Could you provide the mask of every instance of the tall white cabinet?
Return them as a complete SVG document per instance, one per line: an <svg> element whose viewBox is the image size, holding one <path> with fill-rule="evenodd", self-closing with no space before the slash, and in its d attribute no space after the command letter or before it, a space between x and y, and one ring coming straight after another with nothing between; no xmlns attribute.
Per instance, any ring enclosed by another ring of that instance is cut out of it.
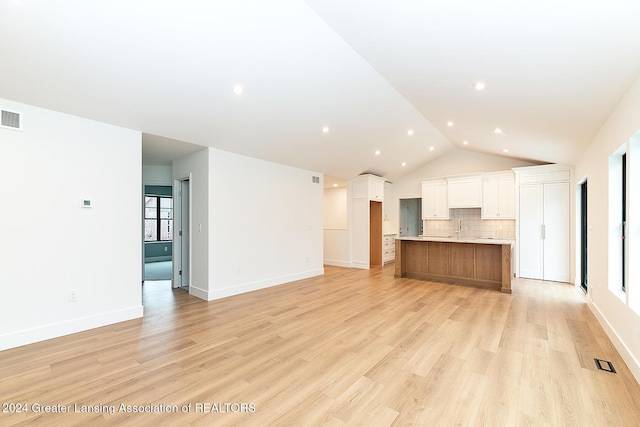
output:
<svg viewBox="0 0 640 427"><path fill-rule="evenodd" d="M520 277L565 282L570 282L571 261L570 254L570 200L571 170L554 165L537 167L519 168L514 169L517 178L518 192L517 239L518 255L518 272Z"/></svg>
<svg viewBox="0 0 640 427"><path fill-rule="evenodd" d="M351 231L351 265L355 268L368 269L372 266L383 266L383 233L382 229L383 215L384 186L385 182L384 178L367 174L356 177L350 181Z"/></svg>

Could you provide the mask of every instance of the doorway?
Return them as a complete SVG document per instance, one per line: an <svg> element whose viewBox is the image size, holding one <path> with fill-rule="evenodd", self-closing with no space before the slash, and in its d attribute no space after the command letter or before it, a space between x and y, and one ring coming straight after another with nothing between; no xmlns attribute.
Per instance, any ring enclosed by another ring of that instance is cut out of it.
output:
<svg viewBox="0 0 640 427"><path fill-rule="evenodd" d="M188 290L190 283L190 260L191 250L190 245L191 227L190 208L191 194L190 177L180 180L174 181L175 206L174 248L173 255L173 287Z"/></svg>
<svg viewBox="0 0 640 427"><path fill-rule="evenodd" d="M370 245L369 252L370 266L382 267L383 266L382 225L382 217L383 215L381 202L370 201L370 218L369 222L370 230L369 229L370 237Z"/></svg>
<svg viewBox="0 0 640 427"><path fill-rule="evenodd" d="M422 234L422 222L421 203L422 199L418 198L413 198L409 199L400 199L399 226L400 236L417 236Z"/></svg>
<svg viewBox="0 0 640 427"><path fill-rule="evenodd" d="M163 281L170 281L172 277L173 219L173 187L169 185L144 185L144 202L143 225L144 229L143 248L143 282L152 281L156 282Z"/></svg>
<svg viewBox="0 0 640 427"><path fill-rule="evenodd" d="M580 285L584 292L588 294L588 224L587 201L587 180L585 179L580 185L580 278Z"/></svg>

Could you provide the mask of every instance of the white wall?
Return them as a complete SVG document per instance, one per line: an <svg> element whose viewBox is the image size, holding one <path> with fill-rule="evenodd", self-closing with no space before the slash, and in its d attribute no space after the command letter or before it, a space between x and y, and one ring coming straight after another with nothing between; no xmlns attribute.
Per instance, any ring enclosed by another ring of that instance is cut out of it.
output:
<svg viewBox="0 0 640 427"><path fill-rule="evenodd" d="M444 155L424 166L413 171L393 182L393 186L396 199L409 198L422 198L420 181L424 179L464 174L509 170L515 167L533 166L534 163L527 162L496 155L487 154L465 150L456 149Z"/></svg>
<svg viewBox="0 0 640 427"><path fill-rule="evenodd" d="M173 179L178 180L190 179L190 229L190 275L189 286L190 293L203 299L207 299L209 284L209 247L210 213L209 158L208 149L203 149L187 156L173 161ZM174 243L174 256L179 256L178 242Z"/></svg>
<svg viewBox="0 0 640 427"><path fill-rule="evenodd" d="M173 185L172 170L172 166L152 165L143 165L142 173L143 181L143 185Z"/></svg>
<svg viewBox="0 0 640 427"><path fill-rule="evenodd" d="M350 263L349 237L348 224L347 201L347 187L337 187L324 189L324 204L323 208L324 216L324 247L323 256L325 264L338 266L349 267Z"/></svg>
<svg viewBox="0 0 640 427"><path fill-rule="evenodd" d="M209 249L209 278L206 299L211 300L323 274L323 178L321 174L210 148L209 152ZM318 176L321 183L312 183L312 176Z"/></svg>
<svg viewBox="0 0 640 427"><path fill-rule="evenodd" d="M622 145L629 143L633 135L640 131L640 76L628 91L610 116L575 167L575 178L577 183L587 176L588 181L588 221L591 228L588 246L588 280L590 305L615 345L636 377L640 382L640 316L630 308L628 298L637 298L640 293L640 281L631 279L626 296L609 289L608 276L609 241L608 228L609 220L608 159L611 154ZM632 253L629 264L631 277L638 277L637 254ZM629 190L633 207L633 200L640 198L640 190L632 181ZM638 228L638 215L632 212L629 225L633 228Z"/></svg>
<svg viewBox="0 0 640 427"><path fill-rule="evenodd" d="M0 108L23 113L24 131L0 129L0 179L3 183L0 233L2 237L0 319L0 350L101 326L142 316L141 289L142 225L141 136L138 132L22 104L0 99ZM69 290L76 290L78 302L69 302ZM91 199L93 208L81 208L83 198Z"/></svg>

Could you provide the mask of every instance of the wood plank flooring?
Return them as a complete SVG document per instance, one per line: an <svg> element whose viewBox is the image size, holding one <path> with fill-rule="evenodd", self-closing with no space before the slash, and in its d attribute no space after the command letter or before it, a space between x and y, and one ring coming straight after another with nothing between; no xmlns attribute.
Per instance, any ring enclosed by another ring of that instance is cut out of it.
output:
<svg viewBox="0 0 640 427"><path fill-rule="evenodd" d="M152 282L143 285L145 318L0 352L0 403L27 404L28 413L0 413L0 425L136 425L242 425L259 426L276 425L453 426L510 426L533 425L570 426L637 426L640 422L640 388L586 305L583 293L571 285L549 282L516 280L512 295L484 289L393 278L394 265L367 271L326 266L326 275L208 303ZM179 411L156 414L117 412L120 405L176 405ZM33 405L92 406L95 412L51 413L33 412ZM613 362L618 374L596 371L594 357Z"/></svg>

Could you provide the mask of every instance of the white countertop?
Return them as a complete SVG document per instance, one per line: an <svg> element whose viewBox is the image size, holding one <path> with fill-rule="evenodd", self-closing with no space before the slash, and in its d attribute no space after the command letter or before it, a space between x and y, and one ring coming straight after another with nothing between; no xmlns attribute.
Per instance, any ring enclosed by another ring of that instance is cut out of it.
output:
<svg viewBox="0 0 640 427"><path fill-rule="evenodd" d="M505 245L512 245L515 243L515 239L495 238L469 238L461 237L463 238L451 237L423 236L403 236L397 238L398 240L417 241L449 242L454 243L469 243L482 244Z"/></svg>

